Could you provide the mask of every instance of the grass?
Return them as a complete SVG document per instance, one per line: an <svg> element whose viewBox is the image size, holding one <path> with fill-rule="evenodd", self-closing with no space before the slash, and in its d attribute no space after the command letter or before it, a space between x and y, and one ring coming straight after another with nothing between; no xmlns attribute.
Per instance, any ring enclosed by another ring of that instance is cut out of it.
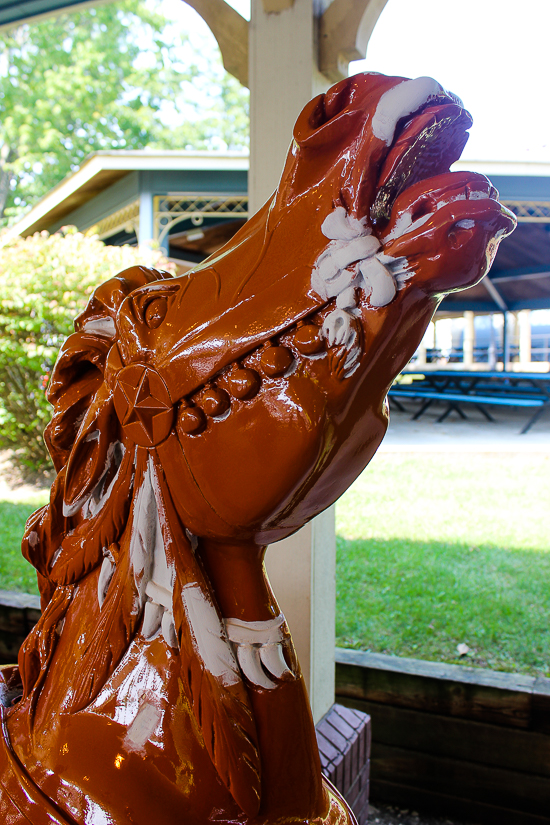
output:
<svg viewBox="0 0 550 825"><path fill-rule="evenodd" d="M423 454L380 453L340 501L337 508L337 643L341 646L438 661L489 667L494 669L550 676L550 549L548 543L550 520L550 459L545 455ZM465 644L470 649L466 655L459 656L456 645Z"/></svg>
<svg viewBox="0 0 550 825"><path fill-rule="evenodd" d="M1 544L0 561L0 589L20 591L37 594L36 571L21 555L21 540L24 530L26 521L32 512L47 502L48 498L48 493L43 492L20 497L15 493L11 495L9 500L0 500L0 540Z"/></svg>
<svg viewBox="0 0 550 825"><path fill-rule="evenodd" d="M431 660L484 666L495 669L550 676L550 550L548 543L550 520L550 457L542 455L408 454L379 453L337 506L337 643L342 646ZM35 570L21 557L20 544L27 516L47 501L47 493L15 495L0 502L0 588L37 593ZM457 644L466 644L470 651L464 656L458 656Z"/></svg>

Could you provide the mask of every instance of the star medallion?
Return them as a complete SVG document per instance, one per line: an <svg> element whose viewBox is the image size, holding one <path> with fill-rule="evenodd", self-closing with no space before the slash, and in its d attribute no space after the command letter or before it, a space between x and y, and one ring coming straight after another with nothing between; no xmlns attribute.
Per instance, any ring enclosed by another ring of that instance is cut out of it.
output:
<svg viewBox="0 0 550 825"><path fill-rule="evenodd" d="M127 435L139 446L148 447L156 446L167 437L172 428L174 416L174 410L166 384L153 367L140 364L132 364L119 371L114 392L114 402L117 415Z"/></svg>

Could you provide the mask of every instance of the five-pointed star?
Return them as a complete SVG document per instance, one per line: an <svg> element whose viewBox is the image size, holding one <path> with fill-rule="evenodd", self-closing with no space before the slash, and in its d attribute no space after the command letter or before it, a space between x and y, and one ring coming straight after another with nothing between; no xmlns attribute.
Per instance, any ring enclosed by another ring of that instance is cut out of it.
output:
<svg viewBox="0 0 550 825"><path fill-rule="evenodd" d="M136 424L141 428L151 443L155 442L154 426L155 418L166 411L171 409L171 404L156 397L151 385L150 377L147 370L144 370L137 389L131 383L121 380L119 385L128 405L123 421L124 426Z"/></svg>

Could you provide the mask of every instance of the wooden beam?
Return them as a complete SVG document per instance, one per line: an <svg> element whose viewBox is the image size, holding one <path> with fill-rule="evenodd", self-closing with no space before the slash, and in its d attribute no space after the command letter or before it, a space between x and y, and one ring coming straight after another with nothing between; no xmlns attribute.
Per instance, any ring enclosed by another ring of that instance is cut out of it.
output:
<svg viewBox="0 0 550 825"><path fill-rule="evenodd" d="M357 651L336 649L336 695L338 703L369 714L372 720L371 799L451 818L497 825L550 825L550 679Z"/></svg>
<svg viewBox="0 0 550 825"><path fill-rule="evenodd" d="M349 62L365 57L368 42L378 19L388 0L333 0L322 15L319 22L319 69L330 81L335 82L347 76Z"/></svg>
<svg viewBox="0 0 550 825"><path fill-rule="evenodd" d="M294 0L262 0L265 13L278 13L292 7L294 4Z"/></svg>
<svg viewBox="0 0 550 825"><path fill-rule="evenodd" d="M34 22L66 12L74 12L91 5L95 6L113 1L111 0L0 0L0 30L9 29L28 22Z"/></svg>
<svg viewBox="0 0 550 825"><path fill-rule="evenodd" d="M346 705L369 714L373 720L377 743L455 760L461 760L504 769L512 772L533 773L550 778L550 744L548 735L537 732L488 724L434 714L429 714L429 725L426 713L373 702L346 700Z"/></svg>
<svg viewBox="0 0 550 825"><path fill-rule="evenodd" d="M336 694L341 698L358 699L435 714L514 728L537 730L544 733L550 733L550 679L447 664L336 648Z"/></svg>
<svg viewBox="0 0 550 825"><path fill-rule="evenodd" d="M245 87L249 86L248 67L248 40L249 22L243 17L224 0L185 0L204 20L212 32L218 43L221 53L224 67L231 74Z"/></svg>
<svg viewBox="0 0 550 825"><path fill-rule="evenodd" d="M520 281L541 279L550 277L550 268L538 266L540 267L531 267L517 268L506 270L492 270L490 277L492 283L499 283Z"/></svg>
<svg viewBox="0 0 550 825"><path fill-rule="evenodd" d="M505 312L509 310L509 306L502 296L500 292L489 277L485 277L481 282L492 299L499 309Z"/></svg>
<svg viewBox="0 0 550 825"><path fill-rule="evenodd" d="M508 824L512 820L507 816L508 812L525 816L546 817L550 808L550 784L547 777L490 767L476 762L473 750L469 761L445 758L403 748L398 748L377 743L375 738L372 746L371 763L371 778L373 793L378 781L395 782L397 776L410 787L428 793L459 797L469 802L471 812L479 822L479 806L490 806L497 809L502 817L500 822ZM372 717L373 731L376 731L376 719ZM426 719L424 724L430 724L430 720Z"/></svg>

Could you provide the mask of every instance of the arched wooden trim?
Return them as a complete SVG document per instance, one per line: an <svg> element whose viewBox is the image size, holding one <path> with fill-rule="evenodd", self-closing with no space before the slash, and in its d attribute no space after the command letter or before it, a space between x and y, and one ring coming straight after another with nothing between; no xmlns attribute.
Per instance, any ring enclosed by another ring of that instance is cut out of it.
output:
<svg viewBox="0 0 550 825"><path fill-rule="evenodd" d="M334 83L347 76L349 61L365 58L368 41L378 19L388 0L333 0L320 18L319 31L319 70Z"/></svg>
<svg viewBox="0 0 550 825"><path fill-rule="evenodd" d="M231 74L238 79L243 86L248 87L248 34L249 26L248 21L244 18L224 0L185 0L204 20L212 32L218 43L221 53L224 67Z"/></svg>

